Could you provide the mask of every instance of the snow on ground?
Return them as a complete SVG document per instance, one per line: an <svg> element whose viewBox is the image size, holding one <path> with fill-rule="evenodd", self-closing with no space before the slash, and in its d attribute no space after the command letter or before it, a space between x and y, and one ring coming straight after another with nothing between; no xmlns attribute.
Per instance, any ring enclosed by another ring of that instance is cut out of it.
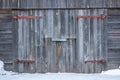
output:
<svg viewBox="0 0 120 80"><path fill-rule="evenodd" d="M120 77L120 69L111 69L113 70L103 71L101 74L114 75L119 75Z"/></svg>
<svg viewBox="0 0 120 80"><path fill-rule="evenodd" d="M24 74L12 75L0 75L0 80L120 80L120 76L116 75L116 76L107 75L95 74L82 74L68 73L58 73L60 74L55 73L43 74L36 74L38 73L34 74L26 74L28 73Z"/></svg>
<svg viewBox="0 0 120 80"><path fill-rule="evenodd" d="M5 71L4 68L4 64L1 60L0 63L0 75L4 75L13 74L17 74L15 72L9 71ZM0 78L0 80L1 80L1 79Z"/></svg>
<svg viewBox="0 0 120 80"><path fill-rule="evenodd" d="M4 70L3 65L4 65L2 61L0 61L0 80L120 80L120 74L118 75L119 74L115 75L106 75L105 73L109 72L107 71L103 72L101 76L101 74L87 74L73 73L45 73L47 74L34 73L36 74L22 73L23 74L19 73L20 74L16 73L7 71ZM112 72L111 72L109 73L114 73Z"/></svg>

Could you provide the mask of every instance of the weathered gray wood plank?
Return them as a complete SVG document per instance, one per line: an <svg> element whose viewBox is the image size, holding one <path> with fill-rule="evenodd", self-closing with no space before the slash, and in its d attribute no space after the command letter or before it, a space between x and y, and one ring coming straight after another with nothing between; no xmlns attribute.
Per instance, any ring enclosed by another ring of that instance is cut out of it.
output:
<svg viewBox="0 0 120 80"><path fill-rule="evenodd" d="M27 65L27 63L20 63L19 69L22 73L25 70L29 72L35 72L33 71L40 72L84 72L88 73L91 72L99 72L103 69L100 68L102 67L101 63L97 63L91 62L85 63L86 60L95 60L104 59L103 54L103 50L102 46L103 40L103 32L104 26L103 19L83 18L78 19L76 16L96 15L104 14L105 9L90 9L88 10L29 10L25 11L23 10L19 11L19 15L24 15L22 16L29 15L38 16L42 16L42 18L38 19L18 19L18 41L19 39L18 46L18 59L22 59L35 60L35 62L31 63L29 64L31 65ZM26 70L27 67L29 67L29 70ZM57 39L57 41L54 40Z"/></svg>
<svg viewBox="0 0 120 80"><path fill-rule="evenodd" d="M120 8L120 4L119 6L120 1L118 0L89 0L91 1L85 0L0 0L0 8L3 9L43 9L47 8L45 9L61 8L70 8L68 9L73 8L73 9L76 8Z"/></svg>

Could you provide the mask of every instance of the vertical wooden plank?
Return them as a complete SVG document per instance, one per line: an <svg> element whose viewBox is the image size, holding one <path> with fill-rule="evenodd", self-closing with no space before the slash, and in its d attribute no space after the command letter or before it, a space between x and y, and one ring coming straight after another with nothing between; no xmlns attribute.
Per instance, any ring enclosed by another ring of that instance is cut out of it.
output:
<svg viewBox="0 0 120 80"><path fill-rule="evenodd" d="M61 19L60 17L61 23L61 25L60 34L61 32L60 37L64 39L67 37L66 30L66 29L69 27L64 25L67 24L66 21L66 17L64 16L68 16L66 14L67 11L65 10L61 10L60 15ZM60 62L59 60L60 64L60 72L65 72L66 67L65 63L65 59L66 51L65 47L67 47L67 43L65 42L61 42L61 46L60 57Z"/></svg>
<svg viewBox="0 0 120 80"><path fill-rule="evenodd" d="M74 10L70 10L69 13L69 22L68 27L69 25L68 29L69 27L69 38L75 38L76 37L75 34L75 25L74 18L75 14ZM75 40L68 40L69 44L69 51L70 65L70 71L68 72L72 72L73 70L74 61L75 55L74 56L75 53L74 48L75 50L74 46L75 48L74 44Z"/></svg>
<svg viewBox="0 0 120 80"><path fill-rule="evenodd" d="M51 69L50 67L51 70L49 71L54 72L55 72L54 65L55 67L55 58L53 48L53 43L52 41L50 45L51 53L50 55L51 59L51 63L50 61ZM51 21L50 24L51 34L51 38L54 38L54 35L53 37L54 31L53 32L54 28L53 30L54 26L54 22L53 24L54 20L54 11L52 10L50 11L50 15L48 15L52 17L48 20Z"/></svg>
<svg viewBox="0 0 120 80"><path fill-rule="evenodd" d="M53 38L53 11L52 10L50 10L46 12L46 19L47 19L46 26L47 27L47 32L45 33L46 34L48 35L48 38L51 38L52 39ZM49 40L47 41L47 46L48 46L48 48L46 47L46 50L48 50L48 52L46 54L48 59L47 59L47 62L48 62L48 71L50 72L52 68L53 62L52 61L53 61L53 53L52 53L52 42ZM47 34L47 32L50 34ZM49 32L48 32L49 31Z"/></svg>
<svg viewBox="0 0 120 80"><path fill-rule="evenodd" d="M37 71L38 60L37 53L38 55L37 50L37 45L38 47L37 41L39 37L38 38L38 33L37 20L39 19L34 19L33 23L34 29L34 55L35 59L34 57L35 63L35 67L34 65L35 71L36 73ZM34 10L33 13L34 16L39 16L37 14L38 10Z"/></svg>
<svg viewBox="0 0 120 80"><path fill-rule="evenodd" d="M91 44L92 46L91 46L93 51L93 53L91 53L93 57L92 60L99 60L97 59L97 55L96 54L98 53L95 51L97 49L95 47L96 46L95 39L96 39L96 35L94 35L95 34L95 32L97 29L96 28L98 24L96 25L96 27L93 26L94 23L94 19L92 19L92 23L91 23L92 25L91 25L93 27L92 29L94 29L91 32L93 32L91 40L92 39L92 44ZM95 72L95 68L96 66L95 65L96 63L95 62L94 63L92 63L92 67L91 67L92 68L92 71L91 71L93 73ZM92 15L98 15L96 14L98 10L95 9L94 10L92 10ZM97 32L96 34L100 35ZM95 13L94 12L95 12ZM99 32L99 31L98 31ZM93 44L93 45L92 45Z"/></svg>
<svg viewBox="0 0 120 80"><path fill-rule="evenodd" d="M30 23L30 31L31 29L30 33L31 37L30 35L30 40L31 48L30 46L31 51L29 55L29 59L32 60L34 60L34 31L33 20L32 19L28 20L30 21L29 25ZM30 66L30 71L33 71L34 67L34 66L31 62L30 64L29 68ZM33 11L31 10L30 9L29 15L33 15Z"/></svg>
<svg viewBox="0 0 120 80"><path fill-rule="evenodd" d="M91 36L90 27L90 19L84 19L84 25L85 25L84 29L86 29L86 33L84 30L85 33L84 34L85 38L84 36L84 48L87 50L84 50L84 59L83 64L84 64L86 65L82 65L86 67L84 67L84 71L87 73L90 71L89 64L90 63L85 64L85 62L85 61L90 59L90 34ZM90 15L90 10L88 9L89 10L84 10L84 15Z"/></svg>
<svg viewBox="0 0 120 80"><path fill-rule="evenodd" d="M21 23L22 25L22 20L18 20L18 59L21 60L22 58L22 28L21 25L22 27ZM23 64L21 63L19 63L18 67L19 65L19 72L22 72L23 70ZM20 12L17 13L20 15ZM21 34L20 35L20 33L21 33Z"/></svg>
<svg viewBox="0 0 120 80"><path fill-rule="evenodd" d="M22 20L22 27L21 25L22 29L22 60L25 60L26 55L25 57L26 52L25 54L26 51L25 48L26 43L25 45L25 28L24 21L26 20ZM23 71L25 71L25 63L21 63L23 64ZM23 12L22 15L24 15Z"/></svg>
<svg viewBox="0 0 120 80"><path fill-rule="evenodd" d="M78 35L77 33L78 39L78 44L77 42L78 46L77 44L78 48L78 58L77 56L78 62L78 68L79 72L82 72L83 68L82 66L83 58L83 19L82 18L78 20ZM83 11L81 10L80 9L78 15L83 15Z"/></svg>
<svg viewBox="0 0 120 80"><path fill-rule="evenodd" d="M24 59L29 60L30 48L30 29L29 20L28 19L24 19L25 23L24 21L24 26L26 29L26 35L25 33L26 37L26 43L25 41L26 47L26 52L25 55L26 53L26 58ZM29 64L27 63L25 63L25 70L28 70L25 72L29 72ZM23 15L29 15L29 14L26 10L26 14Z"/></svg>
<svg viewBox="0 0 120 80"><path fill-rule="evenodd" d="M70 68L69 63L70 65L69 60L69 42L65 43L64 42L65 47L64 50L65 54L64 52L65 56L65 71L68 72L69 72L69 66ZM65 26L62 27L65 27L65 36L66 38L69 37L69 14L68 16L69 10L68 10L66 11L65 12L65 17L64 21L65 19L64 23L65 21ZM62 19L62 21L63 21L63 20Z"/></svg>
<svg viewBox="0 0 120 80"><path fill-rule="evenodd" d="M38 21L38 32L39 30L38 37L38 52L37 57L38 55L39 63L38 68L40 72L45 72L43 71L44 69L45 63L44 58L45 60L44 54L45 56L45 51L44 47L45 49L44 38L45 38L44 35L44 14L43 16L44 12L45 11L39 11L38 14L40 17L42 15L43 18ZM40 67L39 68L39 66L40 66Z"/></svg>
<svg viewBox="0 0 120 80"><path fill-rule="evenodd" d="M56 67L58 73L60 70L60 63L61 59L60 61L61 51L61 43L60 42L56 42L56 65L57 69ZM60 32L61 34L60 29L61 31L61 10L57 10L57 13L56 18L57 18L56 31L57 31L56 38L60 38L61 36Z"/></svg>
<svg viewBox="0 0 120 80"><path fill-rule="evenodd" d="M13 51L14 57L13 61L14 61L13 65L14 69L13 71L15 72L16 70L18 73L18 66L16 62L16 61L18 58L18 20L13 20L13 24L14 22L13 27L14 25L13 29L14 37L13 41L14 45L13 47L14 51L13 49L14 53ZM14 11L12 12L13 16L17 14L17 11Z"/></svg>
<svg viewBox="0 0 120 80"><path fill-rule="evenodd" d="M107 28L108 30L107 26L108 26L107 22L107 18L103 20L103 34L101 35L105 35L103 37L103 43L102 44L103 50L104 56L103 54L104 59L106 62L104 63L103 64L103 69L101 70L106 70L107 66L107 55L108 55L107 48L108 47L107 44L107 35L108 37L107 32ZM107 17L108 13L108 10L106 9L105 8L103 12Z"/></svg>
<svg viewBox="0 0 120 80"><path fill-rule="evenodd" d="M96 23L94 26L94 41L95 42L96 39L97 42L96 43L94 43L94 51L95 51L94 54L94 58L95 60L99 60L100 59L99 56L101 49L99 45L101 45L101 43L98 43L100 42L100 38L99 40L101 33L100 34L101 30L102 25L101 27L99 21L100 23L101 19L96 19L96 20L95 22L95 18L93 24ZM94 69L95 67L94 72L95 72L99 70L101 68L98 68L99 64L98 63L94 63L94 67L95 65ZM93 13L93 15L101 14L98 12L102 10L99 10L95 9ZM95 34L96 34L96 35L95 36ZM96 50L97 50L97 51L96 52Z"/></svg>
<svg viewBox="0 0 120 80"><path fill-rule="evenodd" d="M101 21L102 25L100 26L102 26L101 31L101 52L102 56L101 59L106 60L106 53L107 55L106 50L106 37L107 39L106 35L107 33L106 29L106 25L107 21L106 23L107 18L106 18L102 20ZM106 63L104 62L105 63L101 63L100 66L101 67L99 71L97 72L100 72L104 70L105 70ZM107 12L106 9L102 9L101 14L103 14L107 16Z"/></svg>

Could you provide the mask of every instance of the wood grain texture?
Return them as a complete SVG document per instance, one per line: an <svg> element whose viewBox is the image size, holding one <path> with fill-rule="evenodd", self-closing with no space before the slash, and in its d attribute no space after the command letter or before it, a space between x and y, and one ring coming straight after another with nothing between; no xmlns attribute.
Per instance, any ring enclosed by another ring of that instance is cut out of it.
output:
<svg viewBox="0 0 120 80"><path fill-rule="evenodd" d="M119 67L120 61L119 63L120 57L120 42L119 44L120 34L119 36L120 32L120 24L119 26L120 22L120 18L119 20L120 14L119 15L120 11L119 9L109 9L108 14L108 28L107 32L108 38L107 36L108 40L108 43L107 41L108 47L107 49L108 53L108 59L107 57L108 61L107 65L108 69L111 69Z"/></svg>
<svg viewBox="0 0 120 80"><path fill-rule="evenodd" d="M68 9L73 8L73 9L76 8L120 8L120 1L118 0L88 0L90 1L86 0L0 0L0 8L3 9L51 9L62 8L66 9L64 8L70 8Z"/></svg>
<svg viewBox="0 0 120 80"><path fill-rule="evenodd" d="M13 31L14 31L13 27L12 12L10 10L6 11L5 10L1 10L0 13L0 60L4 61L5 65L5 69L8 70L13 70L13 59L14 53L13 55L14 51L13 48L14 44L13 39L14 41L14 36Z"/></svg>
<svg viewBox="0 0 120 80"><path fill-rule="evenodd" d="M84 72L88 73L99 72L104 69L103 68L104 64L91 62L85 63L86 60L94 60L105 59L104 54L103 43L104 39L103 35L105 34L103 32L104 28L104 23L105 19L89 19L91 18L86 19L83 18L79 19L75 17L81 15L81 16L88 15L95 15L104 14L105 10L106 9L90 9L88 10L36 10L18 11L18 15L21 16L30 16L28 15L37 16L42 16L42 18L30 19L18 19L18 59L23 60L33 60L36 62L32 63L18 63L18 66L19 72ZM64 39L67 41L53 41L53 39Z"/></svg>

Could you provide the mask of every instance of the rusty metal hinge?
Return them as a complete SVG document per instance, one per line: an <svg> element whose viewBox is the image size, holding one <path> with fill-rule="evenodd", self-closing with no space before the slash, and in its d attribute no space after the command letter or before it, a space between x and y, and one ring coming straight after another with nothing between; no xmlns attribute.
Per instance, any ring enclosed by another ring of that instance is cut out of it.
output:
<svg viewBox="0 0 120 80"><path fill-rule="evenodd" d="M76 38L67 38L67 40L76 40Z"/></svg>
<svg viewBox="0 0 120 80"><path fill-rule="evenodd" d="M76 16L76 18L79 18L77 19L82 18L98 18L103 19L107 17L103 14L99 14L101 15L93 15L81 16Z"/></svg>
<svg viewBox="0 0 120 80"><path fill-rule="evenodd" d="M33 60L16 60L17 63L33 63L35 61Z"/></svg>
<svg viewBox="0 0 120 80"><path fill-rule="evenodd" d="M93 63L97 63L95 62L100 63L104 63L106 61L102 59L100 60L86 60L85 63L92 62Z"/></svg>
<svg viewBox="0 0 120 80"><path fill-rule="evenodd" d="M39 18L43 18L40 16L13 16L13 19L32 19Z"/></svg>

